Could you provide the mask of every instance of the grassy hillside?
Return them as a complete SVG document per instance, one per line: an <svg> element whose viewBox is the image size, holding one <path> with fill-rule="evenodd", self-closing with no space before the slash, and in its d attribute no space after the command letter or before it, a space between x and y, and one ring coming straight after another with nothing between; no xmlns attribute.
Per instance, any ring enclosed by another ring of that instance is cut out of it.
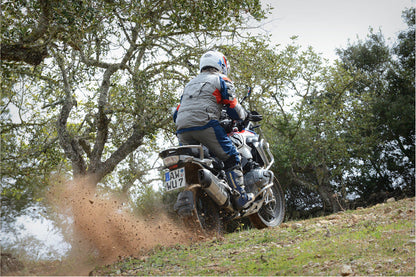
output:
<svg viewBox="0 0 416 277"><path fill-rule="evenodd" d="M228 234L223 238L214 238L204 242L188 246L180 245L173 247L157 247L146 256L123 259L116 263L95 269L89 274L96 275L344 275L408 275L415 276L415 198L398 201L392 201L369 208L343 212L325 217L286 223L277 228L261 230L249 230Z"/></svg>

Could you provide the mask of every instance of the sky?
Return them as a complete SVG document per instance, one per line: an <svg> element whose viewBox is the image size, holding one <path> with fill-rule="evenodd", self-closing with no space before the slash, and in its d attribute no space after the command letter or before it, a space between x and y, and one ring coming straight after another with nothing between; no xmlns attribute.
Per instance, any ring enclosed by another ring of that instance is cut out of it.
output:
<svg viewBox="0 0 416 277"><path fill-rule="evenodd" d="M361 39L365 39L371 26L376 31L380 30L386 39L391 38L395 41L399 32L407 27L402 18L402 11L406 8L415 7L415 0L261 0L262 5L269 4L274 8L262 28L266 32L272 35L272 41L276 44L286 45L291 42L290 37L298 35L297 43L303 46L312 46L316 52L321 53L326 58L330 60L336 59L335 48L345 48L348 44L348 39L353 43Z"/></svg>

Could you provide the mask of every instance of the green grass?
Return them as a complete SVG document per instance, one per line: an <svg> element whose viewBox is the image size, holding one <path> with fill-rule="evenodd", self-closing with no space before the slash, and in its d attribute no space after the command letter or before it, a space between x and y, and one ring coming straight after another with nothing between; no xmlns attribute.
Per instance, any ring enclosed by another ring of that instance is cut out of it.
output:
<svg viewBox="0 0 416 277"><path fill-rule="evenodd" d="M355 211L349 211L330 216L295 222L288 222L277 228L258 230L253 229L230 234L221 239L215 239L192 245L177 245L169 248L161 247L156 248L145 257L131 258L103 267L96 268L93 274L100 275L255 275L392 275L415 275L415 215L413 198Z"/></svg>

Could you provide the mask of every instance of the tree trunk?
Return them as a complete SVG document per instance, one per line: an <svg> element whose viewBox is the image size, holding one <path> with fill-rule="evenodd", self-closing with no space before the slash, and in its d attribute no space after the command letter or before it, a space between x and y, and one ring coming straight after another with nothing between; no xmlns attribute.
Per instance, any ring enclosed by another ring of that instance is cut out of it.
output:
<svg viewBox="0 0 416 277"><path fill-rule="evenodd" d="M332 191L332 189L329 184L321 184L318 188L318 192L322 198L323 201L325 206L324 207L324 211L327 211L326 207L328 206L331 212L335 213L340 211L342 209L341 208L336 198L336 194Z"/></svg>
<svg viewBox="0 0 416 277"><path fill-rule="evenodd" d="M321 196L325 204L329 204L329 206L332 212L336 212L340 211L341 207L331 186L329 180L329 172L328 168L325 163L315 168L317 183L318 181L318 192ZM325 211L325 206L324 209Z"/></svg>

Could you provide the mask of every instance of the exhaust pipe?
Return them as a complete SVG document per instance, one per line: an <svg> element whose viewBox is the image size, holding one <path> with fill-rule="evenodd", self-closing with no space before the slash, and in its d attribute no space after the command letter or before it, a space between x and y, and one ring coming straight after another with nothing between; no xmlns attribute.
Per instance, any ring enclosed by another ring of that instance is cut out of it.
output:
<svg viewBox="0 0 416 277"><path fill-rule="evenodd" d="M222 183L222 181L220 180L207 169L199 169L198 172L198 176L199 182L201 186L214 201L217 204L221 207L226 209L230 211L234 211L231 204L229 195Z"/></svg>

